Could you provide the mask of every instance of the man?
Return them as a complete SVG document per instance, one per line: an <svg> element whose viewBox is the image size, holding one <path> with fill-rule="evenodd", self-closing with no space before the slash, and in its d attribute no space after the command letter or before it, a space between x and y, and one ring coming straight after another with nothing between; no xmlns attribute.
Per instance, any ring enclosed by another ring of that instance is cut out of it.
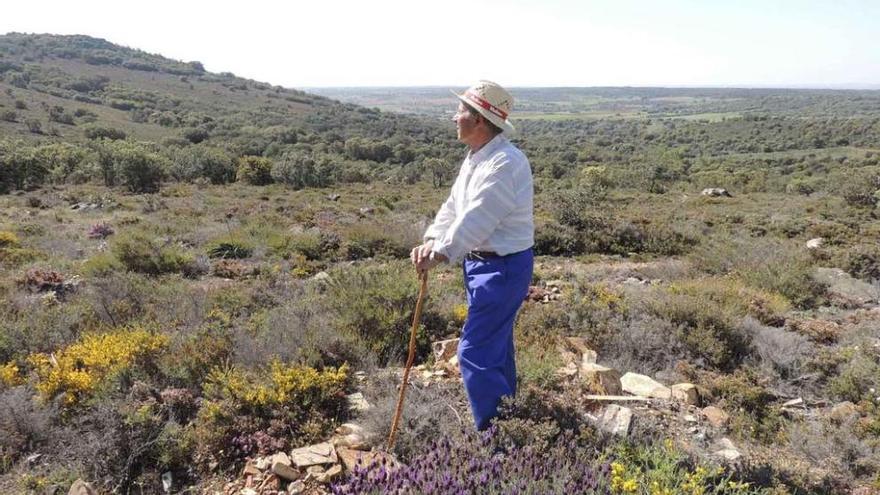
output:
<svg viewBox="0 0 880 495"><path fill-rule="evenodd" d="M426 272L439 264L463 261L464 278L468 305L468 315L463 327L458 350L459 364L477 430L488 428L502 397L515 395L516 379L513 328L516 314L527 294L532 275L534 234L532 177L529 163L523 153L511 144L503 133L514 130L508 119L513 99L501 86L489 81L481 81L461 95L456 94L460 102L454 118L458 137L469 149L450 193L424 237L425 242L411 251L411 259L419 272Z"/></svg>

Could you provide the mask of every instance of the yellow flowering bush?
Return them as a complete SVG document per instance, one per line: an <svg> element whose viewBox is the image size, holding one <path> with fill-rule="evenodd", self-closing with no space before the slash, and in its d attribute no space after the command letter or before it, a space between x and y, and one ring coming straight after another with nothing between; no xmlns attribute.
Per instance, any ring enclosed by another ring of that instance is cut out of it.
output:
<svg viewBox="0 0 880 495"><path fill-rule="evenodd" d="M329 369L321 371L308 367L286 365L273 360L266 375L250 373L234 368L216 368L209 373L204 386L205 397L232 399L250 408L270 408L284 405L294 401L308 403L325 395L342 393L347 382L348 366L344 365L337 369Z"/></svg>
<svg viewBox="0 0 880 495"><path fill-rule="evenodd" d="M10 362L0 367L0 387L7 388L21 385L24 381L21 376L19 368L15 362Z"/></svg>
<svg viewBox="0 0 880 495"><path fill-rule="evenodd" d="M621 446L618 450L615 461L611 463L611 492L616 495L634 494L659 495L745 495L761 493L760 489L753 488L747 483L732 480L722 467L709 467L699 464L695 466L688 462L685 455L675 447L670 438L661 444L647 447Z"/></svg>
<svg viewBox="0 0 880 495"><path fill-rule="evenodd" d="M320 370L309 367L284 364L275 360L266 369L249 371L234 367L216 367L209 374L203 386L204 398L195 420L190 439L195 446L195 461L205 468L215 462L228 464L248 456L272 452L323 439L347 414L345 391L348 384L348 365Z"/></svg>
<svg viewBox="0 0 880 495"><path fill-rule="evenodd" d="M454 306L452 311L453 315L453 320L457 326L463 325L466 318L468 314L468 306L465 304L458 304Z"/></svg>
<svg viewBox="0 0 880 495"><path fill-rule="evenodd" d="M20 246L20 242L16 234L12 232L8 231L0 231L0 249L13 248L17 248Z"/></svg>
<svg viewBox="0 0 880 495"><path fill-rule="evenodd" d="M50 399L63 393L65 406L74 406L81 400L91 395L105 379L128 368L138 360L157 355L167 344L168 340L167 336L156 334L142 328L132 328L103 334L93 333L85 334L80 340L55 354L48 355L42 353L32 354L28 359L29 364L33 367L38 377L37 390L44 399Z"/></svg>

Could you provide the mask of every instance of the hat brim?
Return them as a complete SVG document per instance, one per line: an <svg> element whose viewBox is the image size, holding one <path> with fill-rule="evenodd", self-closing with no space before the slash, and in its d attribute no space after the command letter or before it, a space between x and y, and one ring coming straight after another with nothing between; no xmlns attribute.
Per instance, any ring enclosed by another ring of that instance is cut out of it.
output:
<svg viewBox="0 0 880 495"><path fill-rule="evenodd" d="M515 132L515 127L510 123L509 119L505 120L493 114L487 110L479 106L475 105L461 95L452 90L449 91L461 101L470 107L476 110L484 117L498 127L505 133L511 134Z"/></svg>

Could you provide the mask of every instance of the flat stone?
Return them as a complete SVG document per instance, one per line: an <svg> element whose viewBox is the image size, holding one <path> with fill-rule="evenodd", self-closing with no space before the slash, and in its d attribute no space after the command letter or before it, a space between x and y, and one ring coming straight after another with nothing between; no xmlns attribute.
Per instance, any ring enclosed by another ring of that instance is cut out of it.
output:
<svg viewBox="0 0 880 495"><path fill-rule="evenodd" d="M256 460L248 461L245 465L242 471L242 476L252 475L256 476L261 474L263 470L267 469L271 464L265 459Z"/></svg>
<svg viewBox="0 0 880 495"><path fill-rule="evenodd" d="M801 408L805 407L804 401L803 398L798 398L787 401L780 407L787 408Z"/></svg>
<svg viewBox="0 0 880 495"><path fill-rule="evenodd" d="M333 445L328 442L322 443L296 449L292 451L290 456L295 466L301 468L316 465L337 463L337 457Z"/></svg>
<svg viewBox="0 0 880 495"><path fill-rule="evenodd" d="M710 424L715 427L720 428L726 426L729 420L729 416L726 412L719 408L714 406L708 406L703 408L701 412Z"/></svg>
<svg viewBox="0 0 880 495"><path fill-rule="evenodd" d="M597 427L602 430L612 434L625 437L628 436L632 423L633 413L631 409L615 404L610 404L604 408L602 412L596 420Z"/></svg>
<svg viewBox="0 0 880 495"><path fill-rule="evenodd" d="M688 414L683 417L683 419L687 422L692 423L696 423L698 420L695 415Z"/></svg>
<svg viewBox="0 0 880 495"><path fill-rule="evenodd" d="M278 476L289 481L293 481L299 479L301 476L300 472L291 466L291 460L285 453L281 452L272 456L271 467L271 471Z"/></svg>
<svg viewBox="0 0 880 495"><path fill-rule="evenodd" d="M581 378L589 387L591 391L606 395L620 395L623 391L621 385L621 375L617 370L594 363L582 363L580 369Z"/></svg>
<svg viewBox="0 0 880 495"><path fill-rule="evenodd" d="M821 248L824 244L824 238L820 237L816 238L814 238L807 241L805 246L809 249L816 249Z"/></svg>
<svg viewBox="0 0 880 495"><path fill-rule="evenodd" d="M331 467L322 473L317 474L315 478L319 483L326 484L340 477L343 470L341 465L336 464Z"/></svg>
<svg viewBox="0 0 880 495"><path fill-rule="evenodd" d="M583 397L587 400L590 400L608 402L648 402L652 399L646 397L634 396L612 395L587 395Z"/></svg>
<svg viewBox="0 0 880 495"><path fill-rule="evenodd" d="M699 393L697 388L694 384L687 383L674 384L670 387L673 399L686 404L695 406L699 404Z"/></svg>
<svg viewBox="0 0 880 495"><path fill-rule="evenodd" d="M647 376L634 373L628 371L620 380L623 391L637 396L664 399L670 399L672 395L671 389L663 385Z"/></svg>

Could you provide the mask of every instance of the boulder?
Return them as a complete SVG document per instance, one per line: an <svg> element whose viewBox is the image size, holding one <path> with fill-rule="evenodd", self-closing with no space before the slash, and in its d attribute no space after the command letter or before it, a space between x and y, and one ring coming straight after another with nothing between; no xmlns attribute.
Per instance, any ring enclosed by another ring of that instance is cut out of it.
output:
<svg viewBox="0 0 880 495"><path fill-rule="evenodd" d="M736 448L732 441L725 437L720 440L716 443L716 450L712 453L716 457L722 459L728 462L736 462L742 457L742 453Z"/></svg>
<svg viewBox="0 0 880 495"><path fill-rule="evenodd" d="M286 453L280 452L271 457L271 471L279 477L289 481L293 481L300 478L300 472L292 467L291 459L288 457Z"/></svg>
<svg viewBox="0 0 880 495"><path fill-rule="evenodd" d="M611 434L625 437L628 436L632 424L633 414L632 409L615 404L610 404L604 408L602 412L597 418L595 422L598 428Z"/></svg>
<svg viewBox="0 0 880 495"><path fill-rule="evenodd" d="M290 456L295 466L299 468L325 464L332 464L338 461L333 445L327 441L322 443L296 449L292 451Z"/></svg>
<svg viewBox="0 0 880 495"><path fill-rule="evenodd" d="M726 412L719 408L714 406L708 406L703 408L701 412L708 422L713 426L719 428L725 427L729 420L729 416Z"/></svg>
<svg viewBox="0 0 880 495"><path fill-rule="evenodd" d="M671 389L663 385L649 377L644 375L628 372L620 380L623 391L638 396L651 398L668 399L672 398L672 394Z"/></svg>
<svg viewBox="0 0 880 495"><path fill-rule="evenodd" d="M71 486L68 495L97 495L97 491L93 488L91 484L85 482L81 479L77 479Z"/></svg>
<svg viewBox="0 0 880 495"><path fill-rule="evenodd" d="M722 188L706 188L701 191L701 195L711 197L733 197L726 189Z"/></svg>
<svg viewBox="0 0 880 495"><path fill-rule="evenodd" d="M805 246L809 249L816 249L821 248L824 244L824 238L820 237L816 238L814 238L807 241Z"/></svg>
<svg viewBox="0 0 880 495"><path fill-rule="evenodd" d="M689 405L693 405L695 406L699 404L699 393L697 388L694 384L687 383L674 384L670 387L673 399Z"/></svg>
<svg viewBox="0 0 880 495"><path fill-rule="evenodd" d="M621 375L617 370L594 363L581 363L580 372L582 379L588 386L590 390L598 394L611 395L618 395L622 393L621 380Z"/></svg>

